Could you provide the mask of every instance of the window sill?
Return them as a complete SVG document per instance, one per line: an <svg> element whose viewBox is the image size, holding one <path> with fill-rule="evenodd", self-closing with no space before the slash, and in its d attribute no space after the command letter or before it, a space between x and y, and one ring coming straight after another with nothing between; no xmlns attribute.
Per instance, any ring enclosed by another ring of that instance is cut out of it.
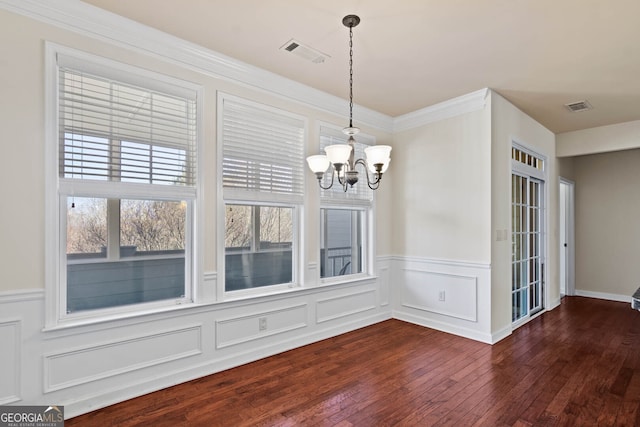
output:
<svg viewBox="0 0 640 427"><path fill-rule="evenodd" d="M248 300L286 294L295 293L306 288L302 286L292 284L292 285L279 286L249 289L245 290L224 292L224 295L219 303L238 301Z"/></svg>
<svg viewBox="0 0 640 427"><path fill-rule="evenodd" d="M321 278L320 281L319 287L336 285L357 283L366 281L375 280L378 278L376 275L371 275L364 273L359 273L361 274L356 274L340 276L336 276L327 278Z"/></svg>
<svg viewBox="0 0 640 427"><path fill-rule="evenodd" d="M121 311L102 314L97 314L89 313L72 318L68 318L60 320L55 324L45 326L42 330L44 333L74 330L78 328L96 326L110 324L121 321L125 321L135 319L140 322L146 321L148 316L181 311L187 309L200 306L200 304L189 302L175 304L141 308L137 310Z"/></svg>
<svg viewBox="0 0 640 427"><path fill-rule="evenodd" d="M289 294L302 293L332 287L348 285L355 285L376 280L378 276L363 274L334 277L334 278L321 279L317 285L313 285L299 286L295 285L291 286L267 289L262 289L258 288L250 292L242 292L236 293L236 291L225 293L222 300L213 304L238 301L244 301L262 298L275 297Z"/></svg>

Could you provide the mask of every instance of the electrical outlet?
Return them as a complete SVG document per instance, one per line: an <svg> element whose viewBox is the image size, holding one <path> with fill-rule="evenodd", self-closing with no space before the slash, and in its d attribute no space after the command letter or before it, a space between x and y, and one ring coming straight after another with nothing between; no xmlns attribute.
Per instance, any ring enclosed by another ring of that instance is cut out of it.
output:
<svg viewBox="0 0 640 427"><path fill-rule="evenodd" d="M259 318L259 330L262 331L266 330L267 328L267 319L266 317L263 317Z"/></svg>
<svg viewBox="0 0 640 427"><path fill-rule="evenodd" d="M439 301L445 301L445 291L440 291L439 294Z"/></svg>

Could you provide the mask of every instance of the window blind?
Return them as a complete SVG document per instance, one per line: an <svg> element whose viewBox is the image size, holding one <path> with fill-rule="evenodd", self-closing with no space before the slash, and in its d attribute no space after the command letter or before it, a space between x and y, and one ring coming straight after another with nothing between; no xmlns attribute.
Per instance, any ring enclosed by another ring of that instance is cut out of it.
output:
<svg viewBox="0 0 640 427"><path fill-rule="evenodd" d="M326 190L321 189L321 202L327 204L369 206L373 198L373 191L368 187L365 175L365 169L360 165L356 165L359 181L345 192L335 176L334 184L330 189ZM334 144L346 144L349 138L342 131L332 127L325 126L321 126L320 131L320 147L322 154L325 147ZM370 145L374 145L375 141L373 137L361 134L354 135L356 142L354 148L354 159L365 158L364 149ZM325 185L331 180L330 176L326 174L324 180Z"/></svg>
<svg viewBox="0 0 640 427"><path fill-rule="evenodd" d="M304 140L305 124L304 120L289 113L230 97L223 97L222 102L222 136L223 150L222 171L223 191L225 199L236 199L258 201L278 201L299 203L303 201L304 181Z"/></svg>
<svg viewBox="0 0 640 427"><path fill-rule="evenodd" d="M59 173L61 178L102 180L170 185L194 186L196 174L196 107L195 92L193 98L186 98L113 80L108 78L61 66L59 70L59 124L60 158Z"/></svg>

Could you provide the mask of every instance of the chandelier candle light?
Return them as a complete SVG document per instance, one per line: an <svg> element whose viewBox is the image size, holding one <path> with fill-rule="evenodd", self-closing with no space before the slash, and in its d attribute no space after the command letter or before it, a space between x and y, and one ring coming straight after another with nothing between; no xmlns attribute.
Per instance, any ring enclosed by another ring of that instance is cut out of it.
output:
<svg viewBox="0 0 640 427"><path fill-rule="evenodd" d="M368 186L373 190L378 189L383 173L387 170L390 160L391 147L386 145L379 145L367 147L364 151L366 160L360 159L354 160L354 153L355 135L359 132L359 128L353 126L353 28L359 24L360 18L355 15L346 15L341 22L349 29L349 68L350 72L349 87L349 126L343 129L343 133L348 136L348 144L336 144L325 147L325 155L314 155L307 158L308 166L316 176L320 187L325 190L331 188L334 182L334 176L337 175L338 182L342 185L344 192L358 182L358 172L354 167L359 164L364 167ZM331 182L326 188L322 183L323 175L332 165Z"/></svg>

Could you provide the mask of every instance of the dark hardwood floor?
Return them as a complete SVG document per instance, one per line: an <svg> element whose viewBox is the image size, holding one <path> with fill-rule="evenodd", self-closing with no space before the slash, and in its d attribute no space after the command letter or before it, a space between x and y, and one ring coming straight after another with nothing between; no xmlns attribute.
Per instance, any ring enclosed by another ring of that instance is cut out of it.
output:
<svg viewBox="0 0 640 427"><path fill-rule="evenodd" d="M513 335L495 345L491 346L396 320L387 321L236 368L153 393L68 420L66 426L357 426L433 426L438 425L477 426L640 426L640 312L632 310L629 304L567 296L558 308L535 319L515 331Z"/></svg>

